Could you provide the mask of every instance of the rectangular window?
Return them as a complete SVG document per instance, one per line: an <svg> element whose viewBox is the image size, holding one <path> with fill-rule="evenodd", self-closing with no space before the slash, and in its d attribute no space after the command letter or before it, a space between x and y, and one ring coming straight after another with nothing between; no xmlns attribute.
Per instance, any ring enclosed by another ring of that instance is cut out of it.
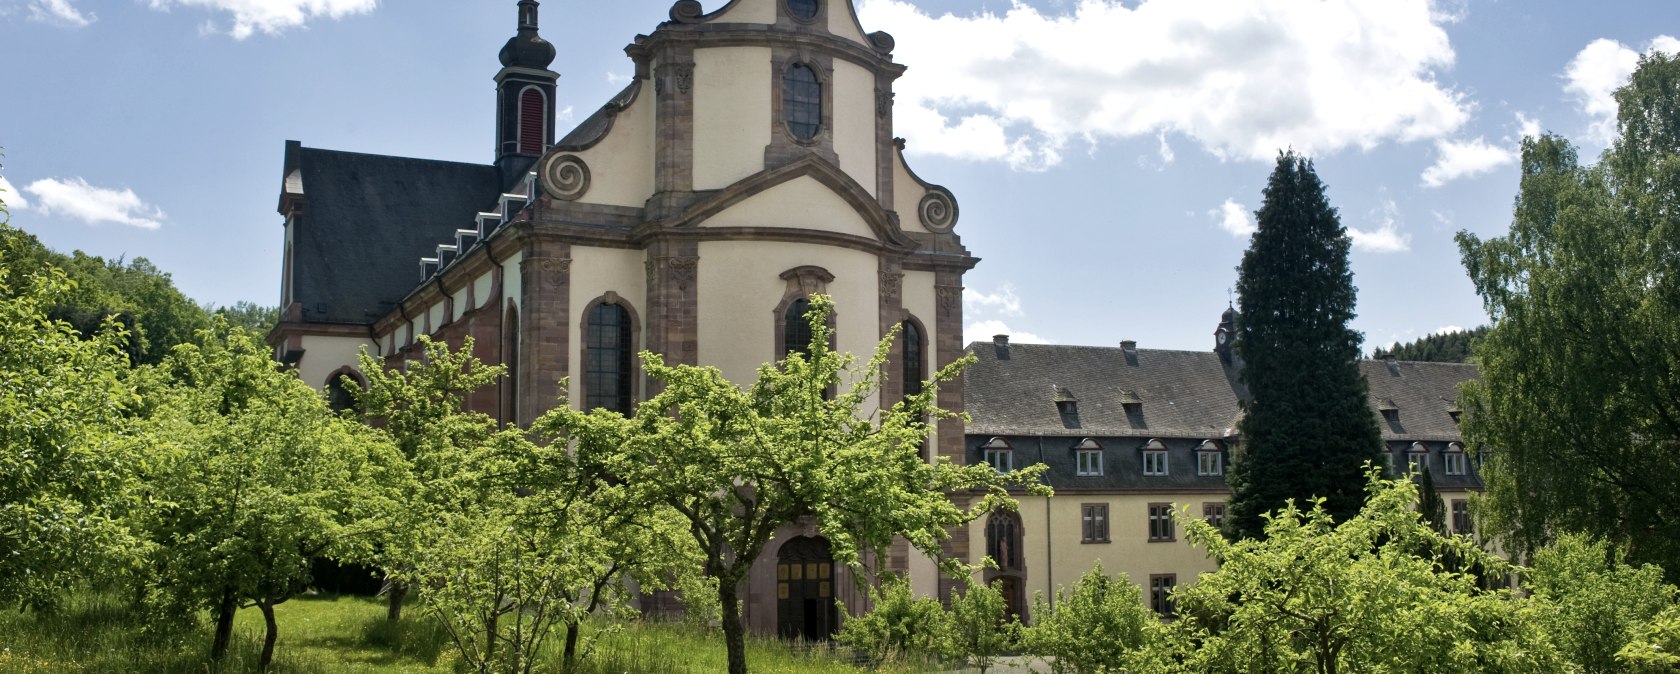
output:
<svg viewBox="0 0 1680 674"><path fill-rule="evenodd" d="M1150 575L1149 597L1151 609L1163 616L1172 616L1174 612L1174 607L1171 595L1176 586L1176 574L1170 574Z"/></svg>
<svg viewBox="0 0 1680 674"><path fill-rule="evenodd" d="M1407 469L1408 475L1416 475L1422 472L1424 466L1427 458L1427 454L1411 452L1407 452Z"/></svg>
<svg viewBox="0 0 1680 674"><path fill-rule="evenodd" d="M1012 450L1006 449L986 449L983 456L985 462L989 464L999 473L1005 473L1013 470L1013 454Z"/></svg>
<svg viewBox="0 0 1680 674"><path fill-rule="evenodd" d="M1174 522L1172 516L1172 505L1168 503L1153 503L1148 505L1148 541L1153 542L1162 542L1175 540Z"/></svg>
<svg viewBox="0 0 1680 674"><path fill-rule="evenodd" d="M1204 502L1202 506L1204 520L1216 528L1222 528L1226 512L1226 504L1222 502Z"/></svg>
<svg viewBox="0 0 1680 674"><path fill-rule="evenodd" d="M1108 504L1082 504L1081 509L1082 543L1109 543L1108 516Z"/></svg>
<svg viewBox="0 0 1680 674"><path fill-rule="evenodd" d="M1445 465L1445 473L1450 476L1461 476L1467 474L1467 457L1465 453L1461 452L1448 452L1443 454Z"/></svg>
<svg viewBox="0 0 1680 674"><path fill-rule="evenodd" d="M1222 453L1213 451L1201 451L1197 453L1198 459L1198 475L1203 476L1219 476L1223 474L1223 470Z"/></svg>
<svg viewBox="0 0 1680 674"><path fill-rule="evenodd" d="M1168 453L1165 451L1152 450L1142 452L1143 458L1143 473L1147 476L1163 476L1168 475Z"/></svg>
<svg viewBox="0 0 1680 674"><path fill-rule="evenodd" d="M1077 476L1103 476L1103 467L1102 454L1100 450L1078 450L1076 454L1076 461L1077 465L1076 472Z"/></svg>
<svg viewBox="0 0 1680 674"><path fill-rule="evenodd" d="M1456 499L1451 502L1451 509L1452 525L1454 533L1469 535L1473 533L1473 525L1468 508L1467 500Z"/></svg>

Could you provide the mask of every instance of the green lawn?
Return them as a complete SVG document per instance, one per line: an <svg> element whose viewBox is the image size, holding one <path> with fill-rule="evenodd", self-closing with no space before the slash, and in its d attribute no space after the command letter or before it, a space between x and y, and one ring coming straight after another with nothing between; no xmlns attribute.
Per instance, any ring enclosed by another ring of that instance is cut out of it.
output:
<svg viewBox="0 0 1680 674"><path fill-rule="evenodd" d="M210 623L187 633L150 634L144 619L128 610L121 601L102 595L82 595L53 614L0 611L0 672L113 674L209 672ZM323 596L295 599L276 608L279 636L273 673L393 674L403 672L450 674L456 671L457 658L445 635L411 605L397 624L385 620L383 603L363 598ZM670 624L633 623L603 639L593 655L574 674L711 674L725 670L725 655L720 633ZM865 671L841 662L821 649L800 649L770 638L750 642L748 660L755 674L859 674ZM262 640L261 613L251 608L238 614L234 649L221 673L252 672ZM892 674L910 674L910 668L872 670ZM560 671L557 659L547 671Z"/></svg>

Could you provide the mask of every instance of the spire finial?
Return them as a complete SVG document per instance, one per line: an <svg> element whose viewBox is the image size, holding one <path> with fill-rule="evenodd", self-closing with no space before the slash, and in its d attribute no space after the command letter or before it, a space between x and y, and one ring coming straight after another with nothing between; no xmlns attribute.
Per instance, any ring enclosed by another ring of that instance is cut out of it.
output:
<svg viewBox="0 0 1680 674"><path fill-rule="evenodd" d="M543 39L538 34L538 10L539 2L535 0L520 0L518 4L519 12L519 21L517 35L509 40L501 51L500 60L504 66L529 68L541 70L547 69L554 60L556 53L555 47Z"/></svg>

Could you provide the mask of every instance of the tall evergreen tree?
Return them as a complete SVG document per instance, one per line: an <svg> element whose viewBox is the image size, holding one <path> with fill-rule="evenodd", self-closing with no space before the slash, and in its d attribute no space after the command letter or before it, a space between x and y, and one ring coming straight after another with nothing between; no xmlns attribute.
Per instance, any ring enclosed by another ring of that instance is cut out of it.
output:
<svg viewBox="0 0 1680 674"><path fill-rule="evenodd" d="M1355 314L1355 291L1348 258L1351 241L1309 160L1291 152L1280 156L1265 191L1256 231L1242 261L1237 285L1242 318L1235 349L1244 364L1243 377L1251 396L1239 426L1243 448L1232 465L1229 531L1242 538L1263 536L1262 514L1282 507L1292 498L1305 507L1311 497L1324 497L1326 510L1339 521L1357 513L1364 502L1365 462L1380 463L1381 439L1378 425L1367 404L1368 384L1358 369L1362 336L1348 327Z"/></svg>

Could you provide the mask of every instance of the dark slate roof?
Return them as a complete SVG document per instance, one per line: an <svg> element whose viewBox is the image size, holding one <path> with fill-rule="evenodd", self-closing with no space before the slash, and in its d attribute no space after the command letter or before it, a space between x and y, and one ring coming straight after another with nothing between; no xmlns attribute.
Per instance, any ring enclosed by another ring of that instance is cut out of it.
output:
<svg viewBox="0 0 1680 674"><path fill-rule="evenodd" d="M1196 450L1206 440L1231 440L1247 390L1238 380L1238 372L1211 352L1020 344L1003 347L981 341L968 347L979 361L964 372L965 406L973 421L966 427L968 462L982 462L982 445L997 437L1013 446L1017 467L1043 462L1049 467L1045 481L1061 491L1225 491L1224 477L1197 475ZM1466 476L1446 476L1444 451L1461 437L1452 415L1460 383L1478 377L1474 365L1410 362L1363 361L1360 368L1370 382L1370 410L1377 417L1395 466L1406 466L1406 452L1417 441L1428 450L1427 464L1441 489L1480 488L1473 460ZM1077 476L1074 447L1087 437L1103 446L1105 468L1103 476ZM1159 439L1168 447L1170 468L1167 476L1143 476L1139 449L1151 439ZM1063 415L1056 401L1077 400L1077 415ZM1385 416L1380 410L1391 403L1396 411Z"/></svg>
<svg viewBox="0 0 1680 674"><path fill-rule="evenodd" d="M500 192L498 173L494 166L305 148L300 148L299 162L304 208L293 235L293 299L303 306L305 322L370 324L387 313L420 283L419 258L435 256L437 244L453 241L455 229L472 227L476 213L493 208Z"/></svg>
<svg viewBox="0 0 1680 674"><path fill-rule="evenodd" d="M1120 348L1015 344L1007 346L1007 356L991 343L976 343L969 348L980 360L964 372L965 406L973 420L966 432L977 435L1042 434L1064 436L1223 438L1236 422L1239 399L1247 394L1230 368L1215 353L1140 349L1128 353ZM1078 417L1065 420L1052 400L1061 388L1077 400ZM1130 394L1143 402L1128 411L1123 400Z"/></svg>
<svg viewBox="0 0 1680 674"><path fill-rule="evenodd" d="M633 79L630 83L607 103L587 118L556 144L560 149L568 151L580 151L593 146L605 137L615 123L617 115L635 101L643 84L639 79Z"/></svg>
<svg viewBox="0 0 1680 674"><path fill-rule="evenodd" d="M1361 369L1369 382L1373 409L1379 408L1385 400L1391 401L1396 409L1392 415L1384 415L1380 423L1385 441L1456 441L1460 439L1459 427L1448 410L1457 410L1458 391L1460 383L1479 378L1475 365L1462 364L1397 361L1392 366L1381 360L1361 361Z"/></svg>

